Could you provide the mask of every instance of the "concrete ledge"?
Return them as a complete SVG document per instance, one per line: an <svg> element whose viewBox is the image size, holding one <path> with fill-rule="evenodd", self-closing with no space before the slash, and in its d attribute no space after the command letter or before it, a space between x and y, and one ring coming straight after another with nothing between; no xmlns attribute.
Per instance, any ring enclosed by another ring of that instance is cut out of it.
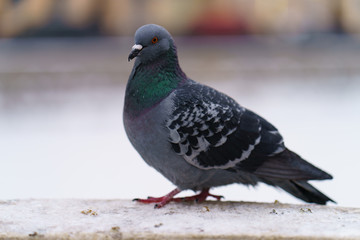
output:
<svg viewBox="0 0 360 240"><path fill-rule="evenodd" d="M360 209L311 205L292 205L277 203L224 202L206 202L201 204L189 203L172 203L161 209L153 209L153 205L145 205L127 200L36 200L18 200L0 201L0 239L239 239L360 239Z"/></svg>

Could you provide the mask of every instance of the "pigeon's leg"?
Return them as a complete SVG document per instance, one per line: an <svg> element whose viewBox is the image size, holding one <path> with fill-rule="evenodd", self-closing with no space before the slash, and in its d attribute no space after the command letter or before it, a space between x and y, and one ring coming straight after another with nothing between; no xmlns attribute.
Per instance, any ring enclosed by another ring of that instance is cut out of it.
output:
<svg viewBox="0 0 360 240"><path fill-rule="evenodd" d="M199 203L203 202L207 199L206 198L210 196L218 200L218 201L222 199L220 198L223 198L223 196L214 195L209 193L209 188L204 188L199 194L192 196L180 198L173 198L172 201L180 202L181 201L195 201Z"/></svg>
<svg viewBox="0 0 360 240"><path fill-rule="evenodd" d="M157 198L151 197L146 198L148 199L136 199L132 200L135 201L143 203L158 203L153 207L158 208L160 208L164 206L171 201L175 201L173 197L177 194L181 192L181 190L177 188L175 189L166 195L162 197Z"/></svg>
<svg viewBox="0 0 360 240"><path fill-rule="evenodd" d="M193 196L185 197L174 198L175 195L181 192L181 190L177 188L176 188L168 194L162 197L157 198L153 197L149 197L146 199L135 199L132 201L136 201L142 203L157 203L154 208L160 208L172 201L176 202L195 201L198 203L201 203L205 201L208 196L212 197L218 200L219 202L223 196L214 195L209 193L209 188L205 188L198 194Z"/></svg>

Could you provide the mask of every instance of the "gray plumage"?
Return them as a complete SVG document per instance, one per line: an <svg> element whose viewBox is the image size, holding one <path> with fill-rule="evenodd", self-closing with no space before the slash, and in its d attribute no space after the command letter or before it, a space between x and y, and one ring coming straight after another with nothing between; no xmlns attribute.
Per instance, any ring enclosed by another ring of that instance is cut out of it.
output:
<svg viewBox="0 0 360 240"><path fill-rule="evenodd" d="M138 200L144 202L160 202L160 207L173 200L173 196L180 191L187 189L206 191L210 188L235 183L240 183L248 185L255 185L260 181L283 189L296 197L308 202L323 204L332 200L307 183L308 180L315 180L331 179L330 175L307 162L299 156L285 147L283 139L278 130L266 120L235 102L232 98L209 87L198 83L188 78L179 66L175 44L170 34L161 26L150 24L138 29L135 34L135 44L129 56L129 60L136 58L126 89L124 112L124 124L126 132L132 144L146 162L177 186L177 191L162 198L147 200Z"/></svg>

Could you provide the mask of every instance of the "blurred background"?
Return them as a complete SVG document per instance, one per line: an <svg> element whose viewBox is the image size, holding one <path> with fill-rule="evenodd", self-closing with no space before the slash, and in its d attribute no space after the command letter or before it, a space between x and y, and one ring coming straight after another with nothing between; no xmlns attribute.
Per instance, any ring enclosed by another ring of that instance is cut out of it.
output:
<svg viewBox="0 0 360 240"><path fill-rule="evenodd" d="M360 207L360 194L356 187L360 180L359 141L360 125L360 0L227 0L47 0L0 0L0 199L31 198L130 198L163 195L175 187L153 169L146 165L127 140L122 121L122 111L125 86L133 64L126 61L133 43L133 33L143 24L154 23L164 26L172 33L178 46L180 64L190 78L212 86L230 95L241 104L259 113L279 128L288 147L334 176L334 180L312 183L342 206ZM214 189L215 194L224 195L226 200L301 203L289 195L273 188L261 184L256 189L235 185Z"/></svg>

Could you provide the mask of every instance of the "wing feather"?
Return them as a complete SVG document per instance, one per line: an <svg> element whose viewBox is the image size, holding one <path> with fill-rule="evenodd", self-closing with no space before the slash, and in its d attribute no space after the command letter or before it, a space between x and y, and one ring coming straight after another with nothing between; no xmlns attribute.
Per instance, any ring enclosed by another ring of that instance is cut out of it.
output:
<svg viewBox="0 0 360 240"><path fill-rule="evenodd" d="M169 141L173 151L181 156L190 164L201 169L224 169L235 172L240 170L250 172L262 178L302 180L317 179L329 179L331 176L307 162L297 155L286 148L282 137L277 129L263 118L239 105L231 98L206 86L194 83L186 85L175 92L173 109L166 124L169 131Z"/></svg>
<svg viewBox="0 0 360 240"><path fill-rule="evenodd" d="M283 149L283 144L274 143L273 139L278 140L280 134L273 136L278 131L264 120L252 112L242 107L229 97L209 87L198 84L192 84L176 90L174 103L174 107L170 117L166 124L169 131L169 140L174 151L185 159L189 163L201 169L222 169L237 168L241 163L249 158L258 148L263 151L262 155L268 155L273 153L275 149ZM259 164L254 161L255 165ZM245 167L250 164L246 163ZM265 141L262 142L263 137Z"/></svg>

